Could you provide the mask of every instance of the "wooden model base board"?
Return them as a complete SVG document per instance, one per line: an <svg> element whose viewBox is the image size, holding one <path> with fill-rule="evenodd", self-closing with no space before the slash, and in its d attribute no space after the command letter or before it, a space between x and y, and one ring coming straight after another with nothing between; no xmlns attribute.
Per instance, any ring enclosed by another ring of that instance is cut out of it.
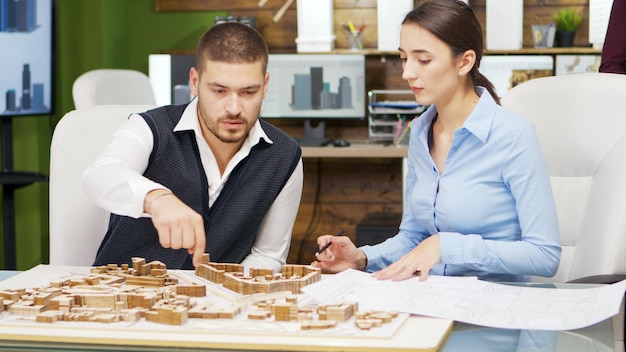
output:
<svg viewBox="0 0 626 352"><path fill-rule="evenodd" d="M392 322L376 329L365 331L356 328L353 321L340 323L335 328L326 330L301 330L300 324L291 322L259 321L244 319L222 319L218 320L196 319L189 319L187 323L181 326L164 325L143 320L136 322L96 323L90 322L58 322L51 324L34 322L24 318L18 319L6 312L0 314L0 346L3 340L24 340L58 342L146 346L161 346L205 348L234 348L268 350L288 349L293 350L311 350L311 345L327 350L416 350L437 351L453 326L451 320L401 315ZM89 274L90 267L66 267L41 265L28 271L1 282L0 289L41 286L64 275ZM219 289L207 283L209 295ZM187 273L182 271L177 277L184 277ZM245 318L246 314L242 314L238 317Z"/></svg>

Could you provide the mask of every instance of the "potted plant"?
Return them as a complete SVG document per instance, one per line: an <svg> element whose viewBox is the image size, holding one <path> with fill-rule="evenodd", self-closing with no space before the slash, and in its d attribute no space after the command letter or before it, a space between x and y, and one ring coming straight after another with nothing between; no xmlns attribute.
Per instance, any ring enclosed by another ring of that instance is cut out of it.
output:
<svg viewBox="0 0 626 352"><path fill-rule="evenodd" d="M556 45L560 47L569 47L573 46L573 42L576 30L582 21L582 15L574 9L570 8L564 8L559 11L554 13L553 16L556 32Z"/></svg>

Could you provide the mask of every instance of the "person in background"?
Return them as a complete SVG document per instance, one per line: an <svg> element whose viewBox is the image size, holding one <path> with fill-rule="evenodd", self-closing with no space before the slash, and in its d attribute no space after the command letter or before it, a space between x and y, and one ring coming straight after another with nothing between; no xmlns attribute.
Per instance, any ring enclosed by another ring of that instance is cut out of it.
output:
<svg viewBox="0 0 626 352"><path fill-rule="evenodd" d="M471 8L462 1L452 0L425 1L406 15L401 25L399 50L403 69L402 78L407 81L417 102L431 107L411 123L403 217L396 235L377 245L356 247L347 236L321 235L316 242L321 246L332 243L328 249L318 254L312 265L328 272L339 272L349 268L373 272L373 276L380 279L404 280L417 274L422 281L430 275L472 276L491 281L527 281L529 275L554 276L558 267L561 253L557 216L546 164L533 127L527 120L501 107L493 86L479 71L483 45L483 35L480 25Z"/></svg>
<svg viewBox="0 0 626 352"><path fill-rule="evenodd" d="M173 269L190 269L200 264L204 253L209 253L212 262L242 263L245 267L271 268L278 272L286 260L302 192L303 176L301 150L296 141L275 127L258 118L262 101L266 94L269 78L267 44L258 32L244 24L231 22L216 25L206 31L199 40L196 52L196 67L190 69L190 88L195 97L189 104L165 106L130 116L101 155L85 172L83 177L85 190L100 206L112 213L108 229L95 258L94 265L131 263L131 257L142 257L149 261L158 260Z"/></svg>
<svg viewBox="0 0 626 352"><path fill-rule="evenodd" d="M601 55L601 63L599 68L599 72L611 73L626 74L626 0L614 0L613 2L606 34Z"/></svg>

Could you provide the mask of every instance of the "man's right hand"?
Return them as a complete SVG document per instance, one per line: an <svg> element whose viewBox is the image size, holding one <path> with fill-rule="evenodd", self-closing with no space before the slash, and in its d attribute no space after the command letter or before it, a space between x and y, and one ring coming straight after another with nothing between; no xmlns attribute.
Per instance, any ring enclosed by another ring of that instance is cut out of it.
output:
<svg viewBox="0 0 626 352"><path fill-rule="evenodd" d="M158 233L160 244L165 248L179 249L183 248L187 249L190 254L193 254L193 265L196 267L201 264L205 248L205 240L206 236L202 216L184 203L170 191L165 189L157 189L149 192L146 196L144 202L144 211L151 215L153 223Z"/></svg>

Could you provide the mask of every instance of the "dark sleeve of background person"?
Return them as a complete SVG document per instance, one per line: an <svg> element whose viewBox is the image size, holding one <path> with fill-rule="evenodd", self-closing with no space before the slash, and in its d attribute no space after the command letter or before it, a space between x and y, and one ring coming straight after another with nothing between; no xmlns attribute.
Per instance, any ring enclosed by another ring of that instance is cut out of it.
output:
<svg viewBox="0 0 626 352"><path fill-rule="evenodd" d="M626 74L626 0L614 0L611 11L605 39L603 46L601 57L601 63L599 68L599 72Z"/></svg>

